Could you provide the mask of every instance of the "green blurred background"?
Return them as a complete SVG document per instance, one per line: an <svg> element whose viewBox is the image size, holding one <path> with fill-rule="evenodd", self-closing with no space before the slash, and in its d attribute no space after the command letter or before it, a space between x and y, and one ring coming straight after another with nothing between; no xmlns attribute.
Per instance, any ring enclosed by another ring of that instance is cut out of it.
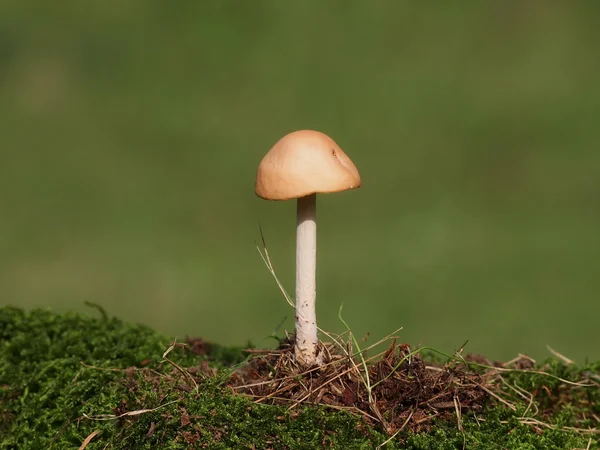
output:
<svg viewBox="0 0 600 450"><path fill-rule="evenodd" d="M293 293L295 203L267 202L253 196L255 170L263 155L284 133L310 127L330 134L359 167L363 181L362 189L319 198L318 315L321 327L337 333L344 330L336 315L342 301L346 319L359 336L371 332L370 343L403 325L402 339L450 352L469 340L467 350L500 359L524 352L538 358L549 355L546 344L578 361L600 358L600 150L600 2L529 1L525 2L440 2L436 5L396 1L126 1L107 0L100 2L0 2L0 304L93 312L82 302L93 301L126 320L145 323L167 334L197 335L226 344L272 344L263 340L287 316L284 327L293 330L292 314L254 248L261 223L278 275Z"/></svg>

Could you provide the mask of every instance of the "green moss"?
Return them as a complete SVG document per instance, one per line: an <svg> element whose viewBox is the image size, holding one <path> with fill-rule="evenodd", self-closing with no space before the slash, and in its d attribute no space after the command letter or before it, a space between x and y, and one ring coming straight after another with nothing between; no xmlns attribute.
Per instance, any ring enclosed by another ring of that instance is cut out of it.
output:
<svg viewBox="0 0 600 450"><path fill-rule="evenodd" d="M227 375L227 366L242 359L241 350L211 346L209 355L201 357L177 347L168 356L181 367L201 367L202 359L217 368L222 376L200 376L197 390L169 364L161 363L163 353L172 340L143 326L126 324L114 318L92 318L69 314L60 315L41 310L27 312L7 306L0 309L0 449L53 449L78 448L89 434L99 429L99 434L88 444L87 449L185 449L190 448L239 449L312 449L316 448L371 449L388 439L381 430L371 428L353 416L319 407L306 407L288 412L282 407L257 405L242 397L232 395L223 382ZM517 412L501 406L495 406L474 416L466 412L462 419L463 432L458 429L456 420L435 422L429 433L401 433L384 448L419 449L492 448L545 449L587 448L589 437L574 432L534 427L520 423L518 418L525 411L526 403L520 403ZM559 426L593 426L591 422L581 423L581 411L598 414L600 406L599 389L578 389L566 391L558 380L541 375L514 373L507 380L540 395L535 397L541 407L550 412L544 421ZM597 375L600 366L596 364L578 368L548 361L553 374L569 379L578 379L583 371ZM106 420L94 420L105 414L117 415L138 410L151 410L136 415Z"/></svg>

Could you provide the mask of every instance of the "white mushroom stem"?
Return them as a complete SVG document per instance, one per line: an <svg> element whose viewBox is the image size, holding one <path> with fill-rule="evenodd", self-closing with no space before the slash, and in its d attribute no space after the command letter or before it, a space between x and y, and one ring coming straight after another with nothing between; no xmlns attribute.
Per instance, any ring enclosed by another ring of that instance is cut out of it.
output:
<svg viewBox="0 0 600 450"><path fill-rule="evenodd" d="M295 347L295 355L298 362L303 365L312 366L321 363L317 357L317 330L315 304L316 300L316 200L316 194L297 199L297 230L296 253L296 302L295 325L296 338Z"/></svg>

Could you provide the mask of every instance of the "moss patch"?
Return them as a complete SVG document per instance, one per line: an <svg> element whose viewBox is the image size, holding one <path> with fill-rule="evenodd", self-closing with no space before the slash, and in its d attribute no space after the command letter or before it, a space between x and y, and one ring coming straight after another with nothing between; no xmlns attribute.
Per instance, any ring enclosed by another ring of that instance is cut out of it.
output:
<svg viewBox="0 0 600 450"><path fill-rule="evenodd" d="M41 310L27 312L14 308L0 308L0 449L52 449L79 448L89 435L97 431L85 449L176 449L199 448L230 449L312 449L317 448L372 449L389 439L383 430L370 426L351 414L320 407L305 406L288 411L282 406L257 404L242 396L234 395L226 385L230 366L245 359L241 349L205 345L199 340L190 341L190 345L174 347L167 358L184 370L184 374L161 357L173 340L143 326L126 324L115 318L93 318L70 314L60 315ZM545 375L517 372L506 374L506 383L519 386L533 395L533 403L507 387L506 392L517 406L516 412L494 401L483 411L462 414L462 431L456 419L433 421L429 433L401 432L383 448L392 449L516 448L537 449L598 448L598 436L564 427L587 429L597 427L600 414L599 363L583 366L563 365L559 360L548 360L543 369L563 378L576 381L589 380L592 387L573 387ZM539 422L523 420L523 416L532 417Z"/></svg>

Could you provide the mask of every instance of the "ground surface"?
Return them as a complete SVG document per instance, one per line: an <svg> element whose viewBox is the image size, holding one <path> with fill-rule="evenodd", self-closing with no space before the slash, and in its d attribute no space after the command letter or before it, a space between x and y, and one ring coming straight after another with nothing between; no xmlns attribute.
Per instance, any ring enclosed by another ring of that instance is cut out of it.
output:
<svg viewBox="0 0 600 450"><path fill-rule="evenodd" d="M598 440L592 429L597 427L600 413L599 364L579 368L554 359L541 367L548 375L512 371L503 377L507 387L496 389L493 384L478 384L496 391L507 404L497 401L471 386L468 391L454 385L457 390L450 398L457 399L462 406L459 421L454 407L445 410L444 405L430 402L433 409L422 408L422 425L420 433L416 421L403 429L396 420L373 420L345 406L354 405L358 408L365 399L358 386L354 386L354 396L341 392L336 401L330 389L325 395L330 406L308 406L300 404L293 408L274 398L261 397L267 404L253 402L256 398L234 393L241 377L265 380L261 365L277 365L285 348L260 354L251 363L239 364L247 356L238 348L223 348L197 339L189 340L187 345L173 345L170 339L143 326L131 325L103 316L95 318L37 310L28 312L13 308L1 308L0 313L0 449L52 449L75 448L102 449L177 449L181 448L254 449L375 448L399 431L384 447L390 449L516 448L539 449L596 448ZM411 380L422 380L423 362L415 355L412 365L400 367L394 376L403 377L405 385L415 387ZM380 373L406 350L407 346L399 346L372 366L372 374ZM412 410L399 404L386 406L398 416ZM470 381L481 380L486 370L472 370ZM459 365L453 365L457 380L466 375ZM576 386L560 381L557 377L588 385ZM432 419L427 419L436 409L447 412ZM532 368L527 359L518 359L520 366ZM434 385L430 384L419 387L425 392ZM295 377L302 384L311 378ZM478 393L469 405L467 396ZM386 401L400 401L390 394ZM479 356L477 362L489 363Z"/></svg>

